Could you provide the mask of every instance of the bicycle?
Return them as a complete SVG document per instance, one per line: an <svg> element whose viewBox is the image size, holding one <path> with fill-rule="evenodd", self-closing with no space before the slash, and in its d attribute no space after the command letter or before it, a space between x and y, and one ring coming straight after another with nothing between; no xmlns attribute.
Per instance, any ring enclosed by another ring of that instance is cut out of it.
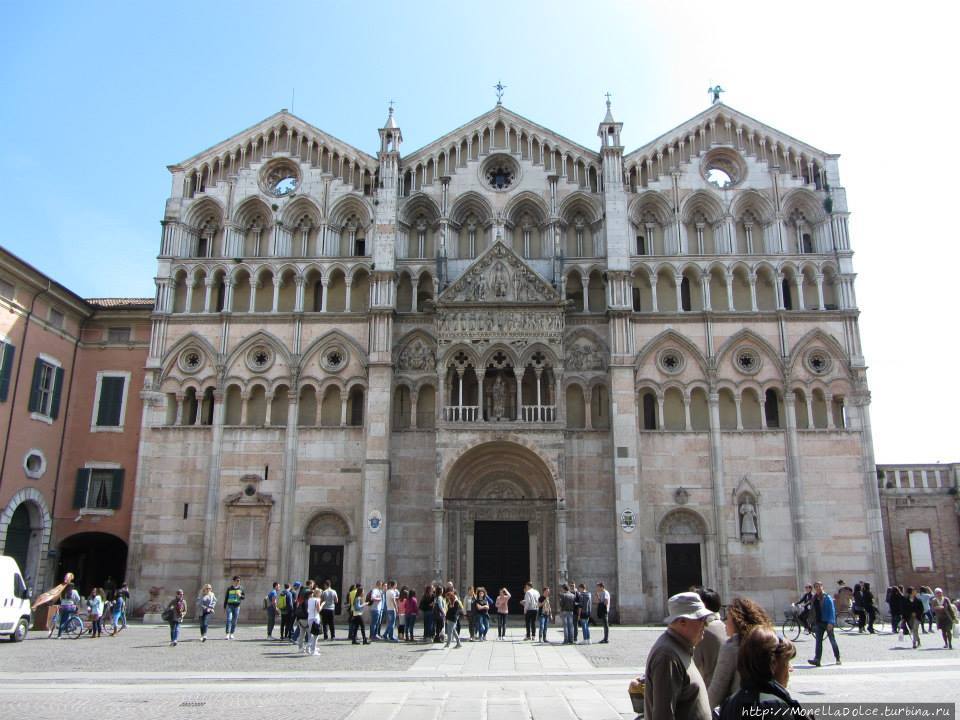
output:
<svg viewBox="0 0 960 720"><path fill-rule="evenodd" d="M784 611L785 619L782 625L782 633L785 638L795 641L800 637L801 633L812 634L812 629L805 621L800 618L800 613L797 608L797 604L793 604Z"/></svg>

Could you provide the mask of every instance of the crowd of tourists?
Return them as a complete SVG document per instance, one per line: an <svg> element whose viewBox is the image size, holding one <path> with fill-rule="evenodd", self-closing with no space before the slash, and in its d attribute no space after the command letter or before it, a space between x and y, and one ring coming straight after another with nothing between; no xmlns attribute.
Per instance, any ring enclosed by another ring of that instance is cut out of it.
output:
<svg viewBox="0 0 960 720"><path fill-rule="evenodd" d="M771 618L759 604L743 596L730 601L721 621L721 598L715 590L699 587L668 598L667 628L650 649L643 675L630 683L630 693L643 703L645 717L660 720L731 720L767 714L804 716L804 712L787 690L797 647L776 632ZM807 661L813 668L821 665L824 636L829 640L836 664L841 665L840 651L834 633L838 610L864 614L870 618L870 629L861 631L872 632L876 612L868 582L850 588L842 583L836 599L826 592L821 581L808 585L798 604L805 606L805 617L815 636L815 656ZM914 647L920 646L916 627L935 621L947 647L952 647L952 634L959 617L956 605L938 588L931 593L925 588L895 592L893 587L888 592L894 631L903 632L904 621L913 636ZM921 594L930 594L925 604Z"/></svg>
<svg viewBox="0 0 960 720"><path fill-rule="evenodd" d="M354 644L368 644L373 641L394 642L432 642L461 648L464 628L473 642L486 642L495 617L498 641L506 639L512 593L503 586L494 595L483 586L469 587L462 595L452 582L428 584L419 596L416 590L392 580L376 582L367 590L359 582L351 585L342 600L328 579L320 583L308 580L282 584L276 581L263 600L267 638L296 643L299 652L319 655L319 642L336 640L335 614L344 607L348 623L347 639ZM555 605L550 587L537 589L528 581L522 588L519 601L524 617L525 640L549 643L548 630L559 614L563 626L562 644L591 643L591 623L603 630L602 644L609 642L609 618L612 597L602 581L591 594L584 583L562 584ZM242 603L247 598L240 577L236 576L224 592L222 604L225 615L225 638L234 639ZM170 645L177 646L181 626L189 613L183 591L178 589L161 616L170 625ZM204 586L196 604L202 643L208 639L209 626L219 602L210 584Z"/></svg>

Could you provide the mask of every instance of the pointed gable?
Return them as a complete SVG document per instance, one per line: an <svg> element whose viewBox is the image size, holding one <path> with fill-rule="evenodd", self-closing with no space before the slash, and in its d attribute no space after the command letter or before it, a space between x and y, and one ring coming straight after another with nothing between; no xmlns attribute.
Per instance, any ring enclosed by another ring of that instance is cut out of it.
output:
<svg viewBox="0 0 960 720"><path fill-rule="evenodd" d="M482 137L483 133L488 130L493 131L498 123L503 124L507 132L511 128L526 134L537 141L563 153L569 153L575 157L588 158L599 163L600 157L597 151L575 142L498 104L492 109L402 158L402 164L409 167L419 162L425 161L466 141L468 137L472 137L478 134ZM491 152L499 150L509 151L509 149L493 146Z"/></svg>
<svg viewBox="0 0 960 720"><path fill-rule="evenodd" d="M316 143L332 152L351 158L369 169L374 170L378 167L376 158L361 150L319 129L284 109L270 116L250 127L178 163L168 166L168 170L172 172L187 170L239 152L250 143L256 144L261 138L268 142L277 133L283 132L283 137L278 136L281 151L296 154L284 145L288 142L287 132L291 132L311 143Z"/></svg>
<svg viewBox="0 0 960 720"><path fill-rule="evenodd" d="M682 145L685 153L692 155L702 152L701 144L705 137L709 145L730 145L754 152L761 141L769 148L780 147L785 155L817 161L821 165L825 164L827 158L833 156L722 103L716 103L687 121L625 155L624 164L627 169L649 162L658 162L658 158L662 158L665 164ZM690 146L691 138L698 149L694 151Z"/></svg>
<svg viewBox="0 0 960 720"><path fill-rule="evenodd" d="M543 278L512 250L501 241L497 241L474 261L456 281L443 291L437 299L437 306L490 304L499 305L560 305L564 302L557 290Z"/></svg>

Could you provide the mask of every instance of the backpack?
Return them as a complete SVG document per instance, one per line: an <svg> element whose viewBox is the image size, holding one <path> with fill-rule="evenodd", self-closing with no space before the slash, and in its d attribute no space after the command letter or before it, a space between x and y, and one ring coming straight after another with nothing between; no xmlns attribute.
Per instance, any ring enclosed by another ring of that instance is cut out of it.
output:
<svg viewBox="0 0 960 720"><path fill-rule="evenodd" d="M307 600L309 597L309 593L302 588L298 593L295 604L295 617L298 619L306 620L309 614L307 604Z"/></svg>
<svg viewBox="0 0 960 720"><path fill-rule="evenodd" d="M284 591L279 594L278 601L278 609L282 611L286 610L287 606L287 593L288 592Z"/></svg>

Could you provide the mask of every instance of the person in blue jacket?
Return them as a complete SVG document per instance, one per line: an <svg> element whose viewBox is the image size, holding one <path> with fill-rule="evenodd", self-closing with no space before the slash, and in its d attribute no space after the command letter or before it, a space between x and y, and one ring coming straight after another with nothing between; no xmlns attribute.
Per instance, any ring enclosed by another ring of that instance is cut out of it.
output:
<svg viewBox="0 0 960 720"><path fill-rule="evenodd" d="M823 648L823 637L825 632L829 639L837 665L841 664L840 651L834 633L834 628L836 621L836 614L834 601L830 595L823 592L823 583L817 580L814 584L814 594L812 604L815 617L815 657L808 661L812 666L820 666Z"/></svg>

